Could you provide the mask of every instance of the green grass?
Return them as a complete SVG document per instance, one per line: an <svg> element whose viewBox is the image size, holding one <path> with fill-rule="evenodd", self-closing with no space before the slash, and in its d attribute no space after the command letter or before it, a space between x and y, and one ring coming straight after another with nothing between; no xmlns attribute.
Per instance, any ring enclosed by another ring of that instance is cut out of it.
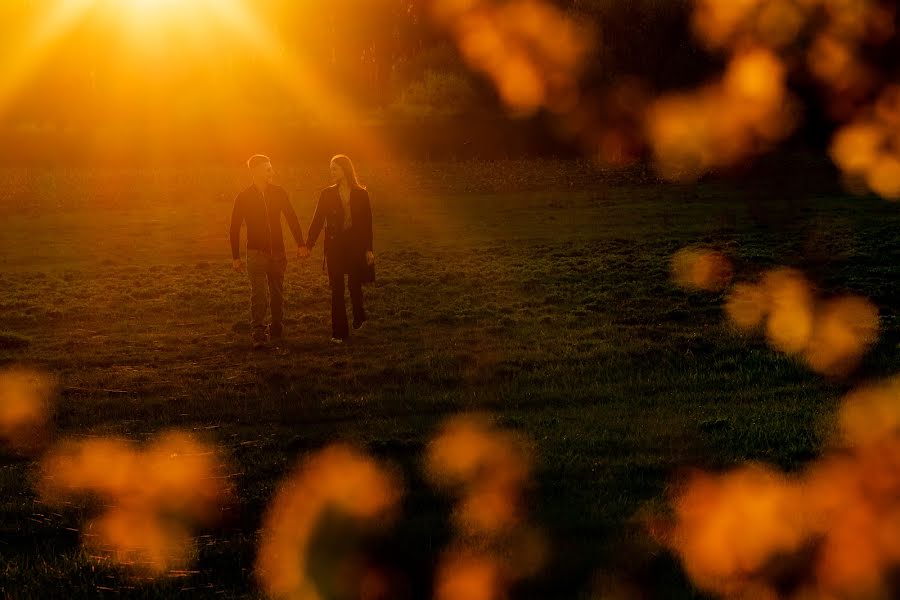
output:
<svg viewBox="0 0 900 600"><path fill-rule="evenodd" d="M130 597L212 596L239 597L259 595L252 573L260 518L277 484L299 458L332 441L350 441L400 468L408 487L400 520L381 542L383 558L408 577L411 598L428 598L436 558L449 541L449 501L423 483L422 450L443 420L462 411L485 411L535 442L538 468L530 495L533 519L551 538L552 561L542 575L514 589L515 598L589 598L598 573L634 580L656 598L694 597L675 559L648 541L635 515L664 502L667 485L686 467L720 468L753 459L795 470L820 453L839 396L856 380L888 374L897 362L900 208L877 199L848 197L825 186L805 197L773 176L765 185L712 181L686 187L592 173L585 164L521 161L492 164L414 165L401 177L372 174L379 281L365 290L373 321L349 346L329 345L328 294L319 247L309 262L289 261L286 286L288 355L253 353L246 332L249 295L247 280L231 271L226 236L231 196L239 187L240 172L4 172L20 191L0 205L5 227L0 246L0 361L38 365L59 376L62 390L54 418L55 438L107 434L143 440L168 427L186 428L223 447L233 464L239 501L224 524L203 534L196 575L136 584L108 567L92 565L78 545L81 510L53 512L39 502L30 484L33 462L10 455L0 456L0 594L16 597L93 597L105 587ZM733 258L741 278L778 263L801 267L827 292L855 292L874 299L882 314L882 338L851 381L827 381L771 350L758 338L737 336L723 323L720 294L687 294L668 281L669 258L677 249L697 242L722 249ZM283 174L305 227L323 173L292 167Z"/></svg>

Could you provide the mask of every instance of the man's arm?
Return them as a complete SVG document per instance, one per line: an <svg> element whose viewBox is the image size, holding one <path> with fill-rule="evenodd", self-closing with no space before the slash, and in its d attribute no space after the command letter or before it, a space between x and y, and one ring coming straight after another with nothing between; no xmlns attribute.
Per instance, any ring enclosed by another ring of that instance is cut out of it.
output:
<svg viewBox="0 0 900 600"><path fill-rule="evenodd" d="M234 266L235 270L242 271L243 267L240 260L240 231L244 221L242 197L238 195L235 200L232 212L230 228L230 241Z"/></svg>
<svg viewBox="0 0 900 600"><path fill-rule="evenodd" d="M283 210L285 217L297 245L302 247L304 244L304 240L301 227L297 216L294 209L286 192L283 198Z"/></svg>
<svg viewBox="0 0 900 600"><path fill-rule="evenodd" d="M323 191L319 197L311 224L307 235L306 244L307 248L311 250L314 246L324 224L325 214L324 201L325 203L325 192Z"/></svg>

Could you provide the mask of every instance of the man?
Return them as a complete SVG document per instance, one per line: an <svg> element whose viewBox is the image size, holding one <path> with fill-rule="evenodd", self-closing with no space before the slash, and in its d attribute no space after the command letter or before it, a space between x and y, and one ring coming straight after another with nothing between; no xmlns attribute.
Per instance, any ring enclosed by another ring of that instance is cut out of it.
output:
<svg viewBox="0 0 900 600"><path fill-rule="evenodd" d="M236 197L231 219L230 238L234 268L238 273L248 272L251 290L251 335L254 349L263 348L269 340L279 340L283 334L283 284L287 261L282 233L281 214L285 217L298 247L297 254L302 258L309 256L309 251L304 242L300 226L285 189L273 184L274 172L270 159L263 155L254 155L246 162L253 184ZM247 226L247 259L246 268L240 257L240 231L244 222ZM269 303L271 306L271 323L268 330L264 324Z"/></svg>

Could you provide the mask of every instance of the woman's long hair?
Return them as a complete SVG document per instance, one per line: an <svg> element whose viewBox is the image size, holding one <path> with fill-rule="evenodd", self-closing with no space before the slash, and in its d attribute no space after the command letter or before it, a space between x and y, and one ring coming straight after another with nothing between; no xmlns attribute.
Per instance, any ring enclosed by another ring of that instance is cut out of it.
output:
<svg viewBox="0 0 900 600"><path fill-rule="evenodd" d="M343 154L338 154L331 159L331 164L337 164L342 169L345 178L352 189L365 189L365 186L360 183L356 171L352 162L349 157Z"/></svg>

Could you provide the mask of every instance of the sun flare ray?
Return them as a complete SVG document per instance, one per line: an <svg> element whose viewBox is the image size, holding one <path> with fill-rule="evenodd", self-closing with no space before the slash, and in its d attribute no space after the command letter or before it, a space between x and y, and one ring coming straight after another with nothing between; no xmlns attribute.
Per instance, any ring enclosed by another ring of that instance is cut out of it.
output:
<svg viewBox="0 0 900 600"><path fill-rule="evenodd" d="M43 62L53 45L58 40L75 26L95 4L95 0L57 0L45 15L37 17L26 31L18 47L14 47L0 65L0 116L4 113Z"/></svg>
<svg viewBox="0 0 900 600"><path fill-rule="evenodd" d="M267 28L266 24L251 11L242 0L221 0L217 2L205 2L211 13L252 52L259 57L278 82L291 96L315 121L326 123L342 137L353 138L355 126L360 120L360 112L346 99L345 95L332 88L310 63L301 56L273 43L275 38ZM356 140L357 144L364 142L363 152L372 157L387 158L390 154L382 143L374 140Z"/></svg>

